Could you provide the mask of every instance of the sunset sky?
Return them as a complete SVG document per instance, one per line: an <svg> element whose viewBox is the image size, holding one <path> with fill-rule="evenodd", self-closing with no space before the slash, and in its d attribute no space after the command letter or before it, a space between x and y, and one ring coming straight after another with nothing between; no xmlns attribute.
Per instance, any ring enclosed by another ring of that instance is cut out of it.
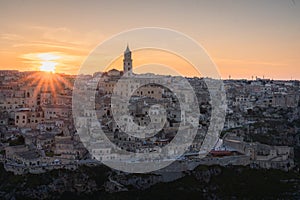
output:
<svg viewBox="0 0 300 200"><path fill-rule="evenodd" d="M183 33L191 37L203 46L213 60L217 65L222 78L245 78L250 79L254 76L278 79L300 79L300 0L224 0L166 1L84 1L70 0L50 1L28 0L0 0L0 69L35 70L45 69L55 66L55 71L61 73L76 74L81 65L93 49L99 44L113 35L133 28L150 27L156 27L169 28ZM177 61L173 56L161 55L164 59L169 59L168 63L174 63L174 68L180 71L185 72L184 63ZM125 43L123 49L115 49L122 54L126 47ZM134 54L135 64L139 64L138 59ZM188 75L192 76L194 72L190 71ZM129 44L134 48L134 41ZM159 55L156 51L152 56Z"/></svg>

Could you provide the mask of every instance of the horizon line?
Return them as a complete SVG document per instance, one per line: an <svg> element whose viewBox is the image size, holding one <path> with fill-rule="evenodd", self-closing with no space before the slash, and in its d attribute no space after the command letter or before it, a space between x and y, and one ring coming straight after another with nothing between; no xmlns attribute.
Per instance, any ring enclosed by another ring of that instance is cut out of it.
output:
<svg viewBox="0 0 300 200"><path fill-rule="evenodd" d="M73 76L78 76L83 75L88 76L88 75L92 76L96 73L106 73L109 71L103 71L105 72L98 71L91 74L74 74L63 72L49 72L38 70L27 70L9 69L0 69L0 72L5 71L14 71L23 73L30 72L34 72L39 73L37 72L44 73L57 74ZM279 81L300 81L300 79L293 79L277 78L277 79L265 77L253 76L253 78L252 79L240 77L234 78L233 77L229 78L222 78L222 77L218 80L239 80L254 81L260 80ZM183 76L186 78L210 78L212 77L207 77L189 76ZM173 76L175 75L170 75L158 74L152 73L152 74L164 76ZM116 70L121 72L124 70L112 69L110 70ZM149 73L140 73L143 74L151 74L151 72L147 72Z"/></svg>

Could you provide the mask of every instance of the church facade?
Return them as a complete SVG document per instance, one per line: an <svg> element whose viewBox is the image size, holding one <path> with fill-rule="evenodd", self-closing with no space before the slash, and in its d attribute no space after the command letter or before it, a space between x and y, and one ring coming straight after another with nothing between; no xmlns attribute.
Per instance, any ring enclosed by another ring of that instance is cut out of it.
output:
<svg viewBox="0 0 300 200"><path fill-rule="evenodd" d="M162 98L163 90L162 88L158 86L160 83L160 78L153 78L153 74L148 78L146 74L140 75L133 73L133 66L132 53L127 44L127 46L124 52L123 63L123 71L115 70L117 69L112 69L107 72L103 73L101 80L99 81L98 88L99 92L105 95L109 95L113 94L116 85L121 78L130 79L133 80L127 81L127 85L119 85L122 87L116 92L120 95L125 95L134 94L131 96L137 96L141 97L141 96L153 98L158 99ZM139 87L140 84L145 86Z"/></svg>

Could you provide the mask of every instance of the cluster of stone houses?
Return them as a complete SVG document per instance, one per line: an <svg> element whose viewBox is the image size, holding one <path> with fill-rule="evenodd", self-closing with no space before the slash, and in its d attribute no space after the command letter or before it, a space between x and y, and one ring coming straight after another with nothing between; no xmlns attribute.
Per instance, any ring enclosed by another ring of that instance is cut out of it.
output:
<svg viewBox="0 0 300 200"><path fill-rule="evenodd" d="M100 131L97 123L101 123L101 128L109 139L121 149L132 152L154 152L169 144L176 135L179 128L185 130L188 138L190 125L185 120L187 115L192 113L192 95L182 86L180 77L173 77L149 74L135 75L134 81L129 78L133 75L131 53L127 46L124 56L124 70L120 71L113 69L107 72L99 72L92 75L80 75L76 76L59 74L49 74L42 72L20 72L13 70L0 71L0 136L1 142L0 151L4 153L3 160L6 164L8 170L25 172L22 167L39 167L51 169L55 166L73 166L76 161L91 157L100 160L110 160L117 159L117 151L101 141ZM289 108L299 107L299 81L280 81L264 79L254 80L223 80L226 92L227 116L223 130L229 130L251 122L241 117L243 113L258 107L267 109L272 107ZM254 161L250 163L266 168L273 167L292 167L293 149L283 146L269 146L256 143L248 143L238 140L225 138L224 145L229 146ZM189 149L189 153L199 152L206 132L209 126L211 106L211 95L215 93L210 93L203 78L187 78L196 95L200 111L199 115L195 116L198 126L198 133ZM96 87L96 94L91 98L81 100L86 103L94 100L96 109L86 109L85 104L79 105L82 110L81 115L74 120L72 114L72 87L76 77L78 82L85 82L80 89L85 90ZM111 100L115 96L130 96L129 106L125 108L120 104L115 105L118 111L127 110L131 116L123 115L119 118L124 124L114 121ZM153 131L158 134L145 139L132 136L136 130L134 126L126 126L127 122L133 123L140 127L147 127L149 132ZM163 85L167 82L180 92L176 94ZM182 95L183 102L179 103L176 95ZM40 81L47 85L47 78L49 82L47 87L41 87ZM21 143L13 144L21 138L25 139ZM179 146L169 151L181 151ZM181 105L185 107L187 111L182 111ZM120 82L124 77L126 81ZM163 113L161 106L165 109Z"/></svg>

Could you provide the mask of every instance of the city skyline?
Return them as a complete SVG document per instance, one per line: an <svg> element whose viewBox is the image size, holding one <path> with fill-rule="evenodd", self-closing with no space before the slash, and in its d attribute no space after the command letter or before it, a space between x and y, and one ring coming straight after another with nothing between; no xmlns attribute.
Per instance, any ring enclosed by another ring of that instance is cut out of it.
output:
<svg viewBox="0 0 300 200"><path fill-rule="evenodd" d="M299 65L300 61L298 54L300 47L299 34L300 36L299 11L300 7L298 1L257 1L253 2L235 1L219 2L191 1L182 3L178 1L154 2L150 3L134 1L130 3L120 2L104 2L92 1L88 3L69 1L62 1L58 4L53 2L19 1L1 1L1 10L0 53L1 59L0 70L13 69L24 71L33 70L54 71L59 73L76 74L80 66L96 46L113 35L133 28L150 27L162 27L179 31L195 39L208 53L219 69L220 74L223 79L236 79L262 77L273 79L300 79ZM146 58L150 60L154 57L161 57L162 64L166 61L186 76L194 76L192 71L185 72L185 65L172 55L160 52L150 52L143 54L134 51L134 41L128 41L133 50L134 67L139 66L141 60ZM115 68L120 69L123 65L116 62ZM116 49L121 57L124 49ZM159 69L154 69L154 73L160 73ZM163 9L167 12L159 12Z"/></svg>

